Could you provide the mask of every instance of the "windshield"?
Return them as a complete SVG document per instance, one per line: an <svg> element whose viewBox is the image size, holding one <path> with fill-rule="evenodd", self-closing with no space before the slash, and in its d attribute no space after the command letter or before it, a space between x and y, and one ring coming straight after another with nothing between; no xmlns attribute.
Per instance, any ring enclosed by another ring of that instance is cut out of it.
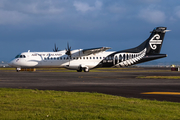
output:
<svg viewBox="0 0 180 120"><path fill-rule="evenodd" d="M14 58L26 58L26 56L25 55L21 55L19 54Z"/></svg>

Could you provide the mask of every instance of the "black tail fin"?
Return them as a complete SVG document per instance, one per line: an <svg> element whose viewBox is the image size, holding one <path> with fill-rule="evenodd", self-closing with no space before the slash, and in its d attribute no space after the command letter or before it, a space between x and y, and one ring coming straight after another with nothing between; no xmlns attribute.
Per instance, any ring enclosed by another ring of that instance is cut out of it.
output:
<svg viewBox="0 0 180 120"><path fill-rule="evenodd" d="M166 29L168 28L164 27L156 27L152 32L151 30L151 34L149 38L140 45L137 47L136 48L136 49L141 50L145 49L146 47L146 55L159 54L161 49L165 34L167 30Z"/></svg>

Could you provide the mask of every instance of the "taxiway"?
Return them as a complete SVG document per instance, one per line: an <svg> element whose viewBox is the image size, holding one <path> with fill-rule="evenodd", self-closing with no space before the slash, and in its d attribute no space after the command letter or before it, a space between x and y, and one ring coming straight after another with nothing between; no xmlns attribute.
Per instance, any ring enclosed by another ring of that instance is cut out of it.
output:
<svg viewBox="0 0 180 120"><path fill-rule="evenodd" d="M0 71L0 88L23 88L28 89L51 90L69 91L74 92L95 92L108 94L121 96L125 97L129 97L147 99L165 101L180 102L180 94L141 94L146 92L157 93L164 93L169 92L167 93L175 92L180 93L180 79L140 79L136 77L141 76L180 76L180 72L171 72L169 68L129 68L124 69L97 69L100 71L93 72L83 73L85 72L80 73L76 72L57 72L45 71L41 70L34 72L19 72L3 70Z"/></svg>

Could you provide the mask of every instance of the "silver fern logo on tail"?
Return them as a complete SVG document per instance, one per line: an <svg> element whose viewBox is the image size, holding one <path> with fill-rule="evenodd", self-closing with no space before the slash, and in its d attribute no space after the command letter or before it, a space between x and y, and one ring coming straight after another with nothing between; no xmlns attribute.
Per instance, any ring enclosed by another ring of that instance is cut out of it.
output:
<svg viewBox="0 0 180 120"><path fill-rule="evenodd" d="M149 42L149 44L151 48L151 49L155 50L157 48L157 44L162 44L162 40L158 40L160 39L160 35L159 34L155 34L151 39Z"/></svg>

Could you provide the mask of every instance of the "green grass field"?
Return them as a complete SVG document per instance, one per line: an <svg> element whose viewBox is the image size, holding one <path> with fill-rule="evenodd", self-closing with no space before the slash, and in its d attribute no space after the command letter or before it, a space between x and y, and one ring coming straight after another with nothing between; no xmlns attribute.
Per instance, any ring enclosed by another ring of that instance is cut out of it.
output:
<svg viewBox="0 0 180 120"><path fill-rule="evenodd" d="M96 93L78 92L74 92L52 91L48 90L44 91L40 90L24 89L16 89L0 88L0 119L16 119L20 120L21 119L26 120L24 119L39 120L58 120L89 120L93 119L100 120L118 120L116 119L129 120L146 119L150 120L154 119L155 120L165 120L180 119L180 103L154 101L150 100L146 100L131 98L126 98L122 97L103 94Z"/></svg>

